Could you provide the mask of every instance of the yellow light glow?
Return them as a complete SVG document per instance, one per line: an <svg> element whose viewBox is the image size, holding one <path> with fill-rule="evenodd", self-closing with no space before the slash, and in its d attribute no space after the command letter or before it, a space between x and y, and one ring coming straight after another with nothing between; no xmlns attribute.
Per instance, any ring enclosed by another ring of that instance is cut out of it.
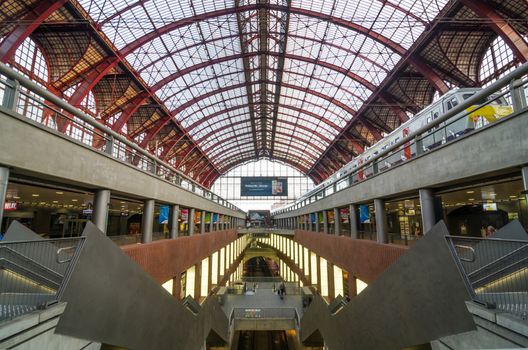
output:
<svg viewBox="0 0 528 350"><path fill-rule="evenodd" d="M325 297L329 297L328 278L328 271L327 262L325 258L319 257L320 263L320 274L321 296Z"/></svg>
<svg viewBox="0 0 528 350"><path fill-rule="evenodd" d="M315 253L311 252L310 251L311 265L311 281L312 285L316 285L318 281L317 276L317 256Z"/></svg>
<svg viewBox="0 0 528 350"><path fill-rule="evenodd" d="M162 287L166 290L172 295L173 295L173 279L171 278L163 284L162 283Z"/></svg>
<svg viewBox="0 0 528 350"><path fill-rule="evenodd" d="M203 259L201 263L201 274L200 272L201 279L200 292L200 296L205 297L208 295L209 285L208 286L209 270L209 259L208 257L204 259Z"/></svg>
<svg viewBox="0 0 528 350"><path fill-rule="evenodd" d="M195 274L196 270L194 264L193 266L186 270L186 281L185 296L189 295L194 298L195 294L195 278L196 278Z"/></svg>
<svg viewBox="0 0 528 350"><path fill-rule="evenodd" d="M369 285L367 284L361 280L357 278L356 279L356 286L357 294L359 294Z"/></svg>

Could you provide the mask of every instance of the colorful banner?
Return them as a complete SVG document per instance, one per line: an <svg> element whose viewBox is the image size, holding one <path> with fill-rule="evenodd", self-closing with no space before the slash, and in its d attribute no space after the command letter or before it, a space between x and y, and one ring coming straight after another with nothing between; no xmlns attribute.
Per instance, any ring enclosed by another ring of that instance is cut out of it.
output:
<svg viewBox="0 0 528 350"><path fill-rule="evenodd" d="M328 223L331 224L335 223L334 214L333 210L327 213Z"/></svg>
<svg viewBox="0 0 528 350"><path fill-rule="evenodd" d="M197 224L201 223L201 212L197 211L195 211L194 216L194 223Z"/></svg>
<svg viewBox="0 0 528 350"><path fill-rule="evenodd" d="M187 223L188 221L189 209L181 209L180 212L180 218L183 223Z"/></svg>
<svg viewBox="0 0 528 350"><path fill-rule="evenodd" d="M315 224L316 222L316 215L315 213L311 213L310 216L310 220L312 224Z"/></svg>
<svg viewBox="0 0 528 350"><path fill-rule="evenodd" d="M360 223L370 223L369 209L368 205L363 204L359 206L360 216Z"/></svg>
<svg viewBox="0 0 528 350"><path fill-rule="evenodd" d="M205 218L205 222L206 224L210 224L211 222L211 213L206 213Z"/></svg>
<svg viewBox="0 0 528 350"><path fill-rule="evenodd" d="M159 219L159 223L162 224L168 224L169 216L169 206L162 205L161 207L160 205Z"/></svg>
<svg viewBox="0 0 528 350"><path fill-rule="evenodd" d="M341 222L344 223L349 223L349 209L347 208L341 208L340 210Z"/></svg>
<svg viewBox="0 0 528 350"><path fill-rule="evenodd" d="M324 223L324 219L323 214L324 213L320 212L318 214L318 219L319 223Z"/></svg>
<svg viewBox="0 0 528 350"><path fill-rule="evenodd" d="M214 215L213 213L213 223L218 223L218 218L219 214L215 213Z"/></svg>

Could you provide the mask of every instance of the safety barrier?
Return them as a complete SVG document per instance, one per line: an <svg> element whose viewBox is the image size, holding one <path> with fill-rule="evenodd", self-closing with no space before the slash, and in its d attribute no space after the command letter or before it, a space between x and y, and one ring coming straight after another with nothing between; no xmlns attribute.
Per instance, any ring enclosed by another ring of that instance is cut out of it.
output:
<svg viewBox="0 0 528 350"><path fill-rule="evenodd" d="M471 132L471 130L464 130L464 132L454 134L450 131L451 126L465 118L475 118L478 114L486 115L491 114L490 109L496 105L496 101L500 99L507 101L513 106L499 117L504 118L527 107L528 81L527 77L528 71L528 62L515 70L457 105L444 114L433 119L427 124L404 137L400 137L397 142L374 153L372 157L361 164L351 172L322 188L307 198L303 198L280 209L272 210L271 214L276 215L294 211L352 186L382 172L388 171L392 167L411 160L447 143L455 142L461 137ZM495 124L491 123L485 127L490 127ZM490 119L496 119L493 114Z"/></svg>
<svg viewBox="0 0 528 350"><path fill-rule="evenodd" d="M475 302L483 304L490 308L494 308L514 314L524 319L528 318L528 241L487 238L476 238L447 236L446 240L465 281L468 290Z"/></svg>
<svg viewBox="0 0 528 350"><path fill-rule="evenodd" d="M42 309L58 301L69 278L72 269L83 245L85 237L56 239L37 241L5 242L0 242L0 321L7 320L38 309Z"/></svg>
<svg viewBox="0 0 528 350"><path fill-rule="evenodd" d="M48 128L65 135L87 146L102 152L118 160L134 166L143 171L148 172L180 188L187 190L230 209L242 212L239 208L213 193L171 165L108 127L101 122L69 104L60 98L4 64L0 63L0 88L0 96L1 106L33 120Z"/></svg>

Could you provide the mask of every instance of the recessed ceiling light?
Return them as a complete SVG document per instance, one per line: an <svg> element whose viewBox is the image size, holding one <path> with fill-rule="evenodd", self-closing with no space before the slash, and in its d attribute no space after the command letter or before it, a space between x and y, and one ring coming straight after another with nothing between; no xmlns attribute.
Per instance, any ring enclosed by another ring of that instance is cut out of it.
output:
<svg viewBox="0 0 528 350"><path fill-rule="evenodd" d="M511 196L508 196L512 199L516 199L518 197L514 195Z"/></svg>
<svg viewBox="0 0 528 350"><path fill-rule="evenodd" d="M39 197L39 194L32 194L32 197Z"/></svg>
<svg viewBox="0 0 528 350"><path fill-rule="evenodd" d="M72 199L72 202L77 202L79 200L75 199Z"/></svg>
<svg viewBox="0 0 528 350"><path fill-rule="evenodd" d="M126 203L124 201L120 201L121 205L122 204Z"/></svg>
<svg viewBox="0 0 528 350"><path fill-rule="evenodd" d="M474 198L470 198L467 200L471 201L474 201Z"/></svg>
<svg viewBox="0 0 528 350"><path fill-rule="evenodd" d="M471 190L470 191L466 191L467 194L472 194L476 191Z"/></svg>
<svg viewBox="0 0 528 350"><path fill-rule="evenodd" d="M55 193L61 195L65 192L60 191L56 191Z"/></svg>
<svg viewBox="0 0 528 350"><path fill-rule="evenodd" d="M54 200L53 203L58 203L58 201Z"/></svg>
<svg viewBox="0 0 528 350"><path fill-rule="evenodd" d="M13 199L20 199L20 197L18 196L13 196Z"/></svg>

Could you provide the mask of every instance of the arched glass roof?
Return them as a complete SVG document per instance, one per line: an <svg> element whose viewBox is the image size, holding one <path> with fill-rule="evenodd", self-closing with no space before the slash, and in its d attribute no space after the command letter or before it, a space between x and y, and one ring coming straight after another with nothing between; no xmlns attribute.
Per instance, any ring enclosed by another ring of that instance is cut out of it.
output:
<svg viewBox="0 0 528 350"><path fill-rule="evenodd" d="M119 56L131 65L165 105L172 115L218 168L223 172L239 163L262 156L286 161L305 173L309 170L348 123L357 116L357 112L405 55L408 50L446 4L448 0L252 0L182 0L177 2L166 0L78 0L95 23L115 46ZM150 130L160 130L164 125L153 125ZM147 137L155 137L156 132L146 132ZM158 123L168 122L162 118Z"/></svg>

